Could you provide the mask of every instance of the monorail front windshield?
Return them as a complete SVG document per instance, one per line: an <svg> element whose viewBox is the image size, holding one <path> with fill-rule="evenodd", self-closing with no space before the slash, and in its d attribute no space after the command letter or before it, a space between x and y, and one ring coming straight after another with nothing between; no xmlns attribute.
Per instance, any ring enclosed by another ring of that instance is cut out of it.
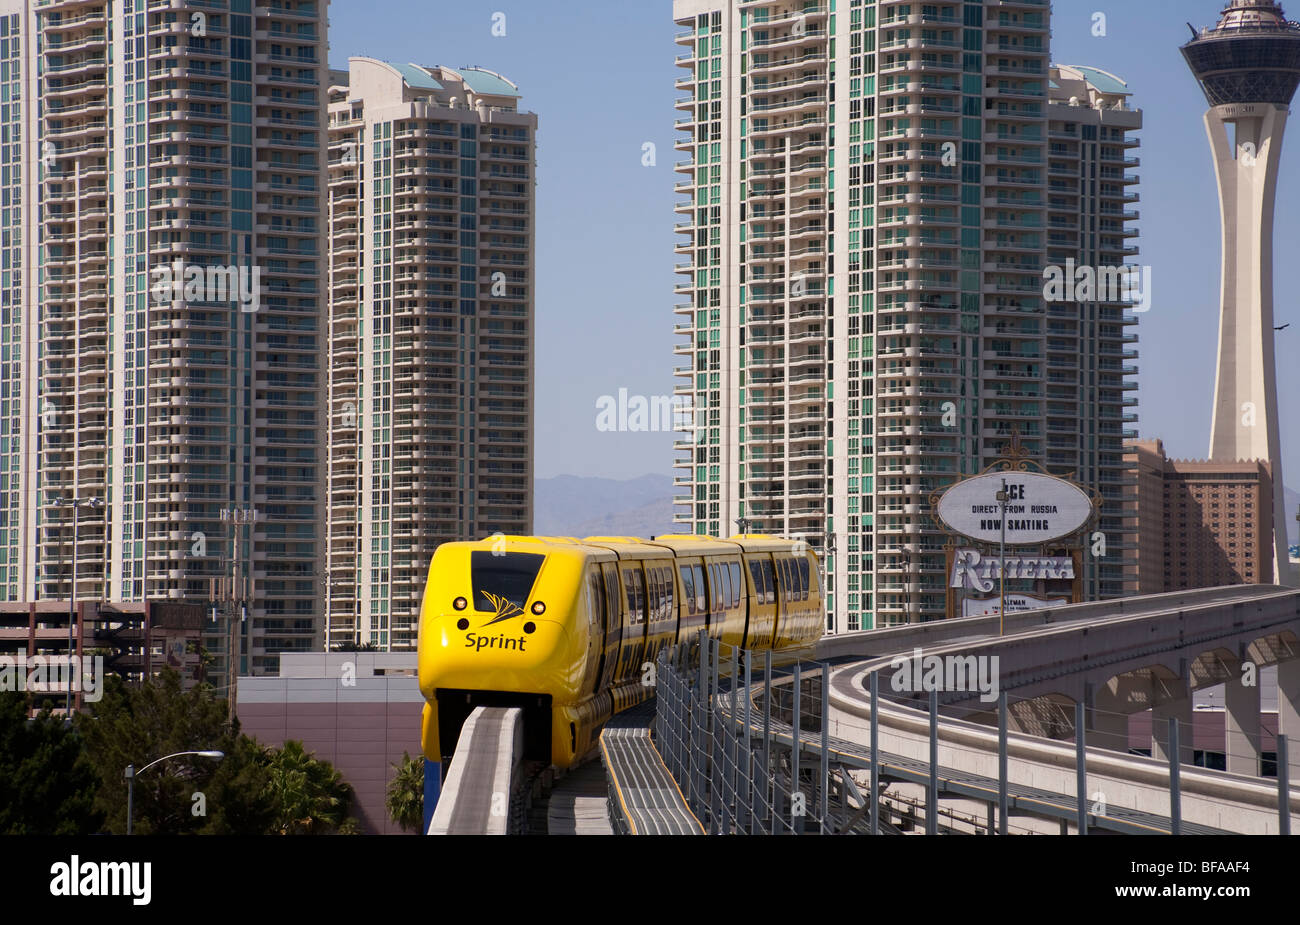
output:
<svg viewBox="0 0 1300 925"><path fill-rule="evenodd" d="M503 599L521 609L524 607L545 558L542 554L510 552L474 551L471 555L471 574L475 609L481 611L497 611L499 606L488 597L489 593L499 600Z"/></svg>

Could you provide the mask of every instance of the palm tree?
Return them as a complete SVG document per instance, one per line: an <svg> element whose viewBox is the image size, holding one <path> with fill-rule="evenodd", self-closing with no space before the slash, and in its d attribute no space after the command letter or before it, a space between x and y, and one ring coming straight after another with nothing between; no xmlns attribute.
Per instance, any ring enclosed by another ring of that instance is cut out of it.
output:
<svg viewBox="0 0 1300 925"><path fill-rule="evenodd" d="M391 819L405 831L420 833L423 826L424 760L422 756L412 758L405 750L401 763L392 765L397 772L387 789L386 807Z"/></svg>
<svg viewBox="0 0 1300 925"><path fill-rule="evenodd" d="M266 757L269 776L267 792L276 804L276 816L272 829L280 834L329 834L345 827L353 794L352 789L333 766L306 753L301 742L289 739L281 749L268 749Z"/></svg>

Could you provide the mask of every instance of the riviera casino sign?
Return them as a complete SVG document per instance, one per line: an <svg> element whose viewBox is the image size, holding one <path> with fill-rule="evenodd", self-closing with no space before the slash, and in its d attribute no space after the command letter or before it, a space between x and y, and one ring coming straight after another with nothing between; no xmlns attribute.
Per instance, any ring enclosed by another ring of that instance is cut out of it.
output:
<svg viewBox="0 0 1300 925"><path fill-rule="evenodd" d="M995 471L956 483L945 492L939 501L936 513L939 519L955 532L980 542L997 544L1002 540L1002 504L996 498L1005 481L1007 491L1005 541L1008 546L1037 545L1069 536L1080 530L1093 515L1093 503L1088 493L1072 483L1050 475L1021 471Z"/></svg>

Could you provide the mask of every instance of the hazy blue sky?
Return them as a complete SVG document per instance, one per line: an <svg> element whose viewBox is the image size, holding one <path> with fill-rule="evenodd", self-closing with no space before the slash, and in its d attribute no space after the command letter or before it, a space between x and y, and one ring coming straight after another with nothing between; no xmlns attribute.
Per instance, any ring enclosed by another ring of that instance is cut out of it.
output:
<svg viewBox="0 0 1300 925"><path fill-rule="evenodd" d="M334 0L330 11L331 65L344 68L351 54L420 64L477 65L501 72L520 85L524 108L538 113L537 348L537 476L569 473L627 478L651 472L672 473L671 435L660 433L605 433L596 429L596 404L602 394L670 395L673 387L674 223L676 57L669 0L507 0L439 2ZM1224 3L1215 0L1054 0L1052 62L1098 66L1127 80L1142 111L1140 261L1152 267L1153 305L1139 326L1141 435L1162 438L1172 456L1202 458L1207 450L1217 331L1219 264L1219 215L1211 161L1201 118L1206 103L1177 49L1190 36L1185 21L1212 26ZM1278 191L1275 292L1278 322L1293 325L1277 336L1282 425L1287 486L1300 483L1300 139L1293 136L1286 145ZM1107 13L1107 36L1092 36L1094 10ZM642 167L642 145L657 145L657 167ZM493 13L505 13L505 37L492 36ZM1300 0L1292 0L1287 12L1300 18Z"/></svg>

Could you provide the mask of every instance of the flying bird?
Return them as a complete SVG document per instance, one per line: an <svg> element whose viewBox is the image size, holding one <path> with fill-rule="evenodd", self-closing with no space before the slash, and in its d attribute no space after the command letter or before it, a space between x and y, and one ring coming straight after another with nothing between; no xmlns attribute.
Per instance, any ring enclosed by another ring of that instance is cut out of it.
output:
<svg viewBox="0 0 1300 925"><path fill-rule="evenodd" d="M1275 331L1282 331L1291 326L1291 323L1288 323L1274 328Z"/></svg>

